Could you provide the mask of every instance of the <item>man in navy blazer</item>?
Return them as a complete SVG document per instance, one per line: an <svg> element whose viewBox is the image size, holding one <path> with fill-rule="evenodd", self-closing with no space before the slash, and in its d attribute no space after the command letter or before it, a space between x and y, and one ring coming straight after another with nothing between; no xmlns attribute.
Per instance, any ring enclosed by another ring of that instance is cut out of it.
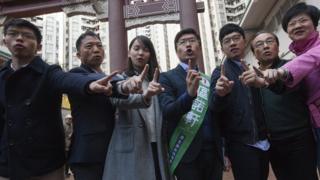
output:
<svg viewBox="0 0 320 180"><path fill-rule="evenodd" d="M110 102L107 96L101 94L88 97L73 95L69 96L72 112L74 126L72 142L68 162L76 180L101 180L102 178L105 161L109 143L114 129L115 109ZM89 31L81 34L76 43L77 55L81 62L81 66L70 70L73 73L80 73L90 75L100 75L104 76L101 66L104 58L104 51L102 43L99 36L93 32ZM128 97L115 92L118 90L114 88L113 92L113 96L125 98ZM113 87L118 87L114 85Z"/></svg>
<svg viewBox="0 0 320 180"><path fill-rule="evenodd" d="M201 56L201 42L200 37L196 31L190 28L181 30L176 36L174 42L177 55L180 60L179 66L167 72L161 74L159 82L166 90L158 96L163 112L163 116L168 126L167 137L169 142L172 135L183 115L190 111L193 101L197 95L197 91L201 77L197 70L197 61ZM201 127L198 131L191 144L184 155L181 161L178 165L174 173L178 180L206 180L213 179L217 180L222 179L222 158L219 157L220 151L220 147L216 133L213 129L211 116L208 113Z"/></svg>
<svg viewBox="0 0 320 180"><path fill-rule="evenodd" d="M42 37L39 29L34 24L22 19L13 19L5 24L4 29L4 43L8 48L12 55L12 59L5 64L0 70L0 128L0 168L0 179L9 179L13 180L32 179L49 180L47 179L64 180L65 146L63 125L61 115L61 105L62 93L79 94L77 95L88 96L93 93L99 93L112 94L112 87L110 83L111 76L95 81L96 78L75 74L63 72L59 66L46 64L40 57L36 56L37 51L41 49L41 41Z"/></svg>

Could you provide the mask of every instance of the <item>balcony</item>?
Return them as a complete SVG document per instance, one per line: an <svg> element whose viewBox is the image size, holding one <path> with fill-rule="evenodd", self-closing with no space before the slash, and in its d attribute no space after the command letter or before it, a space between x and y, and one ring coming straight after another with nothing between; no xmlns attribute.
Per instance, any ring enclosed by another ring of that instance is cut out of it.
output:
<svg viewBox="0 0 320 180"><path fill-rule="evenodd" d="M232 16L236 17L244 14L245 13L245 9L240 9L242 10L232 11L234 12L228 11L230 12L226 11L226 16Z"/></svg>

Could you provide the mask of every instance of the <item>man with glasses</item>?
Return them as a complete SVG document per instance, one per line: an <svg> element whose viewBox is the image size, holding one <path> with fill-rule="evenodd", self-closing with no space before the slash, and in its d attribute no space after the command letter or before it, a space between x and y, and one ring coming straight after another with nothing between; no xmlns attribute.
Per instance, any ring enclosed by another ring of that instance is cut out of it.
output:
<svg viewBox="0 0 320 180"><path fill-rule="evenodd" d="M242 61L244 56L246 43L245 36L243 29L237 25L233 24L227 24L220 29L219 39L226 57L220 68L216 68L212 75L212 80L211 89L213 89L210 107L215 115L223 118L219 119L219 127L221 127L221 133L225 139L225 144L226 156L230 159L232 167L233 175L236 180L266 180L268 176L268 159L267 152L269 148L269 144L267 140L267 135L260 91L258 88L251 88L240 83L239 76L248 68Z"/></svg>
<svg viewBox="0 0 320 180"><path fill-rule="evenodd" d="M112 75L93 81L99 77L91 77L83 75L63 72L61 68L57 65L48 65L36 54L41 48L41 44L42 36L40 31L34 24L22 19L14 19L5 23L4 30L4 43L12 54L12 59L5 63L4 67L0 68L0 128L0 180L7 180L35 179L40 180L64 180L65 149L64 132L61 115L61 105L62 93L66 93L87 96L94 93L103 93L111 96L113 89L110 82Z"/></svg>
<svg viewBox="0 0 320 180"><path fill-rule="evenodd" d="M175 68L167 72L161 74L159 82L166 90L158 96L163 112L164 119L167 123L167 138L169 143L175 133L175 131L179 125L184 120L183 116L188 113L196 100L197 96L201 96L197 92L201 78L202 78L200 74L197 70L197 62L201 56L201 44L200 37L196 31L192 29L184 29L177 33L174 41L176 53L180 61L179 65ZM218 157L221 156L219 140L216 135L217 131L213 129L214 127L210 125L210 118L207 116L203 121L196 133L191 143L187 148L186 152L182 154L182 158L175 169L171 169L171 172L176 176L178 180L222 180L222 158ZM174 163L171 162L171 168ZM171 150L170 154L174 154Z"/></svg>
<svg viewBox="0 0 320 180"><path fill-rule="evenodd" d="M310 123L310 117L303 93L304 87L300 86L284 94L276 94L270 90L265 88L261 89L263 101L263 106L265 114L266 122L269 134L270 146L269 154L271 165L277 179L286 180L299 180L304 179L313 180L317 180L316 165L316 148ZM275 34L266 32L258 32L255 36L251 43L251 49L258 61L259 67L262 70L279 68L288 61L280 59L278 55L279 51L279 40ZM252 70L248 70L242 74L242 79L243 83L251 86L255 86L256 73Z"/></svg>

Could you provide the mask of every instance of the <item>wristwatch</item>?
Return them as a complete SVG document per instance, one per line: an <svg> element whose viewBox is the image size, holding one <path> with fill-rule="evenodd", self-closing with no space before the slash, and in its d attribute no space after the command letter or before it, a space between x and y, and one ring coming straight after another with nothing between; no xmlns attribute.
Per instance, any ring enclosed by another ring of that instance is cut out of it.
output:
<svg viewBox="0 0 320 180"><path fill-rule="evenodd" d="M278 68L277 71L280 76L279 80L280 79L282 81L287 81L290 75L290 73L287 69L283 68Z"/></svg>

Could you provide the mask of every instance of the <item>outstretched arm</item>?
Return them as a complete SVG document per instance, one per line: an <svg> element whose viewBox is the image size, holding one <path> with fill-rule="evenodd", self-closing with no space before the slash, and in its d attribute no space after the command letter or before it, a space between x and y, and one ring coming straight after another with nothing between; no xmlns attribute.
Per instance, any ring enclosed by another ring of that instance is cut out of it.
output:
<svg viewBox="0 0 320 180"><path fill-rule="evenodd" d="M286 81L285 82L288 87L293 87L295 86L305 78L309 73L315 69L319 69L320 67L320 46L318 46L311 49L307 52L298 56L287 63L283 66L281 68L288 70L290 74L291 78Z"/></svg>

